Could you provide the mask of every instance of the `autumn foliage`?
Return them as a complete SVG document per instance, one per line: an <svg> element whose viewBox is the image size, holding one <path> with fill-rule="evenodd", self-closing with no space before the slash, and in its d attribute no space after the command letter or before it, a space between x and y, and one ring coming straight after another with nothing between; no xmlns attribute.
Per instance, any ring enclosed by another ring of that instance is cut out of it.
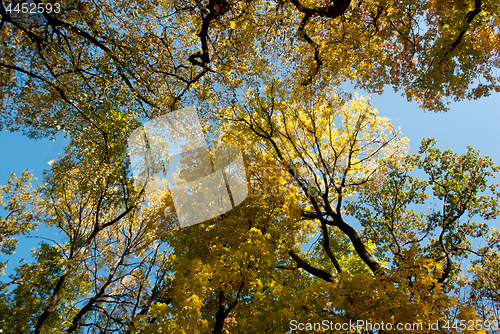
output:
<svg viewBox="0 0 500 334"><path fill-rule="evenodd" d="M0 31L0 128L23 133L33 139L64 135L68 145L35 187L30 172L11 176L0 189L0 242L2 279L0 285L0 333L290 333L292 319L301 323L346 323L359 321L396 324L422 323L419 329L385 331L397 333L494 333L499 309L499 232L485 224L498 216L500 193L492 180L500 170L491 159L470 147L462 154L440 149L433 138L423 138L418 154L408 154L408 139L370 104L371 99L341 90L345 83L372 93L381 93L389 86L427 110L446 112L448 102L480 98L500 91L496 69L500 64L500 8L494 0L416 1L282 0L108 1L60 0L61 12L13 12L16 2L2 1ZM170 193L137 185L132 176L126 140L131 133L146 121L190 105L196 106L209 140L236 144L243 153L249 193L245 201L234 209L201 224L180 228ZM8 261L26 235L36 235L38 228L42 238L32 257L15 266ZM383 333L376 330L327 330L333 333ZM468 276L461 272L461 261L472 258ZM472 240L486 240L488 246L476 249Z"/></svg>

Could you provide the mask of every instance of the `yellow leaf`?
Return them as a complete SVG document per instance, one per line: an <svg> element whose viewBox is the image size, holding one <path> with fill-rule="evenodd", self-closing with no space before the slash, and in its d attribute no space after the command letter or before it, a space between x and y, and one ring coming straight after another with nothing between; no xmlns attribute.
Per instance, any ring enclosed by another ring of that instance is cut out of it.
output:
<svg viewBox="0 0 500 334"><path fill-rule="evenodd" d="M236 22L232 21L230 23L230 27L231 29L235 29L236 24L234 23Z"/></svg>

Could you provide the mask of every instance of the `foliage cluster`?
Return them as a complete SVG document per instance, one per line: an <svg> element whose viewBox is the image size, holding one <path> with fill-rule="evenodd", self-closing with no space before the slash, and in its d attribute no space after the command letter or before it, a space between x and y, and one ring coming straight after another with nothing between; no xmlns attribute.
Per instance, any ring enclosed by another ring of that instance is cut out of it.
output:
<svg viewBox="0 0 500 334"><path fill-rule="evenodd" d="M407 154L407 139L363 97L348 94L337 88L346 82L375 94L390 86L429 111L444 111L449 100L475 99L500 91L496 70L500 64L500 8L495 0L362 1L338 0L224 0L96 1L60 0L61 12L26 14L7 10L9 1L0 3L0 40L0 128L24 133L31 138L53 137L64 132L68 143L63 154L45 174L41 185L33 189L29 173L13 175L1 189L0 252L12 255L23 236L43 226L57 232L33 250L33 258L4 274L0 287L0 326L2 333L289 333L291 318L303 322L364 320L388 323L498 320L499 293L499 231L490 232L485 222L498 216L500 193L492 180L500 168L471 148L462 154L440 150L432 138L423 139L419 154ZM180 229L170 193L140 187L132 181L126 143L129 135L145 121L192 104L197 105L209 137L240 146L246 163L249 195L240 206L210 221ZM460 276L460 262L473 254L470 280ZM459 333L458 328L425 328L424 333ZM486 239L488 247L474 249L474 238ZM492 332L477 326L467 332Z"/></svg>

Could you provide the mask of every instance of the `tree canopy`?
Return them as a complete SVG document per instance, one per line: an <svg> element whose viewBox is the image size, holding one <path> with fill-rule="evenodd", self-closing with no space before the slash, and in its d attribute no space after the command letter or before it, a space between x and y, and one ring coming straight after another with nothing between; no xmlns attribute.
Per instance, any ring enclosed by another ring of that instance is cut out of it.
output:
<svg viewBox="0 0 500 334"><path fill-rule="evenodd" d="M440 149L434 138L423 138L418 154L408 154L408 141L388 119L380 116L368 99L339 89L344 83L377 94L391 87L426 110L443 112L450 101L480 98L500 90L496 69L500 66L500 8L495 0L411 1L214 0L138 2L128 1L52 1L53 9L36 0L36 11L25 13L18 2L1 1L0 94L0 128L22 132L31 138L51 138L63 132L67 140L64 154L51 165L40 185L33 187L31 174L13 175L1 189L0 251L5 255L13 254L23 236L44 225L58 234L46 237L33 252L33 258L23 262L0 281L0 328L3 333L283 333L306 330L292 324L343 324L360 321L373 324L420 324L424 327L393 331L411 333L491 333L498 327L499 237L485 222L498 217L500 193L491 178L500 170L488 157L470 147L462 154ZM195 104L209 139L238 146L242 152L248 183L248 197L232 210L203 223L181 228L169 190L158 191L133 182L127 139L142 123ZM470 278L461 275L460 262L473 255ZM473 239L486 239L488 247L474 248ZM332 333L356 332L329 326ZM358 332L382 333L365 327Z"/></svg>

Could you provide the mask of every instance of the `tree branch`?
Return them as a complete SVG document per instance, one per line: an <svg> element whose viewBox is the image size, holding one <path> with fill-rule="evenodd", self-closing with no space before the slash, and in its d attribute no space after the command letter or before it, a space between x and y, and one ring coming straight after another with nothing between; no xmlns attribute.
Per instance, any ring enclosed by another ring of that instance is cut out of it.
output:
<svg viewBox="0 0 500 334"><path fill-rule="evenodd" d="M335 282L335 281L332 275L325 271L321 269L313 267L304 260L292 250L291 251L290 249L289 254L292 258L297 264L298 267L303 269L307 272L311 274L328 282Z"/></svg>

